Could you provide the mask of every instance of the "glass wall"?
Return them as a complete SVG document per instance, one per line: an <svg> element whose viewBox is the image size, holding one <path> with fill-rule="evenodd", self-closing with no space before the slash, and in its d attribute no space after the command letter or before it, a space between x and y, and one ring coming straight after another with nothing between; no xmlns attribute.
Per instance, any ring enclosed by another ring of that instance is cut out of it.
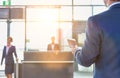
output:
<svg viewBox="0 0 120 78"><path fill-rule="evenodd" d="M26 33L27 37L27 51L34 50L42 51L46 51L47 50L47 46L50 42L51 44L51 37L54 36L55 36L56 41L54 42L61 44L61 50L62 50L66 49L63 47L67 45L67 38L72 38L72 11L71 7L66 7L62 6L64 7L58 6L60 7L53 6L55 7L49 7L39 6L39 8L27 8L26 14L27 16L26 15L27 23L27 31L26 29L27 35ZM67 33L70 33L70 35L65 34Z"/></svg>

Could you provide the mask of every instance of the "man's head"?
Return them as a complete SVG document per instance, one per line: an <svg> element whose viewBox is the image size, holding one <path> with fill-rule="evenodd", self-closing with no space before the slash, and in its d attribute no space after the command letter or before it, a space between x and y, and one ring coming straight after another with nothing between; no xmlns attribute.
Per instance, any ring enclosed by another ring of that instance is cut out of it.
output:
<svg viewBox="0 0 120 78"><path fill-rule="evenodd" d="M51 38L52 44L56 43L55 42L55 37L53 35Z"/></svg>
<svg viewBox="0 0 120 78"><path fill-rule="evenodd" d="M105 5L108 6L115 2L116 2L120 1L120 0L104 0Z"/></svg>

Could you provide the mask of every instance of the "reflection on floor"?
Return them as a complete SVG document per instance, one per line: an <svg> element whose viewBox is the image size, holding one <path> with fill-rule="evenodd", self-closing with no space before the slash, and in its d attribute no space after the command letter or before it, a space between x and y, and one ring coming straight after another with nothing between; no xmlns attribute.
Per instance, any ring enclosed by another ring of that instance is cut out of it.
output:
<svg viewBox="0 0 120 78"><path fill-rule="evenodd" d="M0 70L0 78L6 78L3 70Z"/></svg>
<svg viewBox="0 0 120 78"><path fill-rule="evenodd" d="M72 78L93 78L93 73L89 72L74 72L74 77Z"/></svg>
<svg viewBox="0 0 120 78"><path fill-rule="evenodd" d="M74 77L73 78L93 78L92 73L89 73L89 72L74 72ZM4 71L0 71L0 78L6 78L4 74ZM15 76L13 75L13 76ZM14 77L13 78L14 78Z"/></svg>

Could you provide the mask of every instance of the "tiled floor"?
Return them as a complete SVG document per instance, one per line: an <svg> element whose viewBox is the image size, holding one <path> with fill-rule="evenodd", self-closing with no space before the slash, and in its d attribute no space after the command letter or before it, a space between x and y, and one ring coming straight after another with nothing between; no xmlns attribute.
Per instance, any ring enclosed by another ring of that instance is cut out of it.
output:
<svg viewBox="0 0 120 78"><path fill-rule="evenodd" d="M0 78L5 78L4 71L0 71Z"/></svg>
<svg viewBox="0 0 120 78"><path fill-rule="evenodd" d="M92 73L86 72L88 73L82 72L74 72L74 78L93 78L93 77Z"/></svg>
<svg viewBox="0 0 120 78"><path fill-rule="evenodd" d="M92 77L92 73L81 73L81 72L74 72L74 77L73 78L94 78ZM4 74L4 71L0 71L0 78L6 78ZM13 76L15 76L13 75ZM13 78L14 78L14 77Z"/></svg>

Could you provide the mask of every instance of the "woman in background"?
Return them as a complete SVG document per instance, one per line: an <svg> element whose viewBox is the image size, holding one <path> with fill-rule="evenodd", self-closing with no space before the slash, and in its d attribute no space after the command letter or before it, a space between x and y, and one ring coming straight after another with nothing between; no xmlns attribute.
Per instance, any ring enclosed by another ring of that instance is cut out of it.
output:
<svg viewBox="0 0 120 78"><path fill-rule="evenodd" d="M4 46L3 51L1 63L2 66L3 60L5 57L5 74L7 78L12 78L12 74L14 71L14 63L13 52L16 58L16 61L18 61L17 54L16 55L16 50L15 46L11 45L12 40L13 41L12 37L8 37L7 40L7 44L8 45Z"/></svg>

